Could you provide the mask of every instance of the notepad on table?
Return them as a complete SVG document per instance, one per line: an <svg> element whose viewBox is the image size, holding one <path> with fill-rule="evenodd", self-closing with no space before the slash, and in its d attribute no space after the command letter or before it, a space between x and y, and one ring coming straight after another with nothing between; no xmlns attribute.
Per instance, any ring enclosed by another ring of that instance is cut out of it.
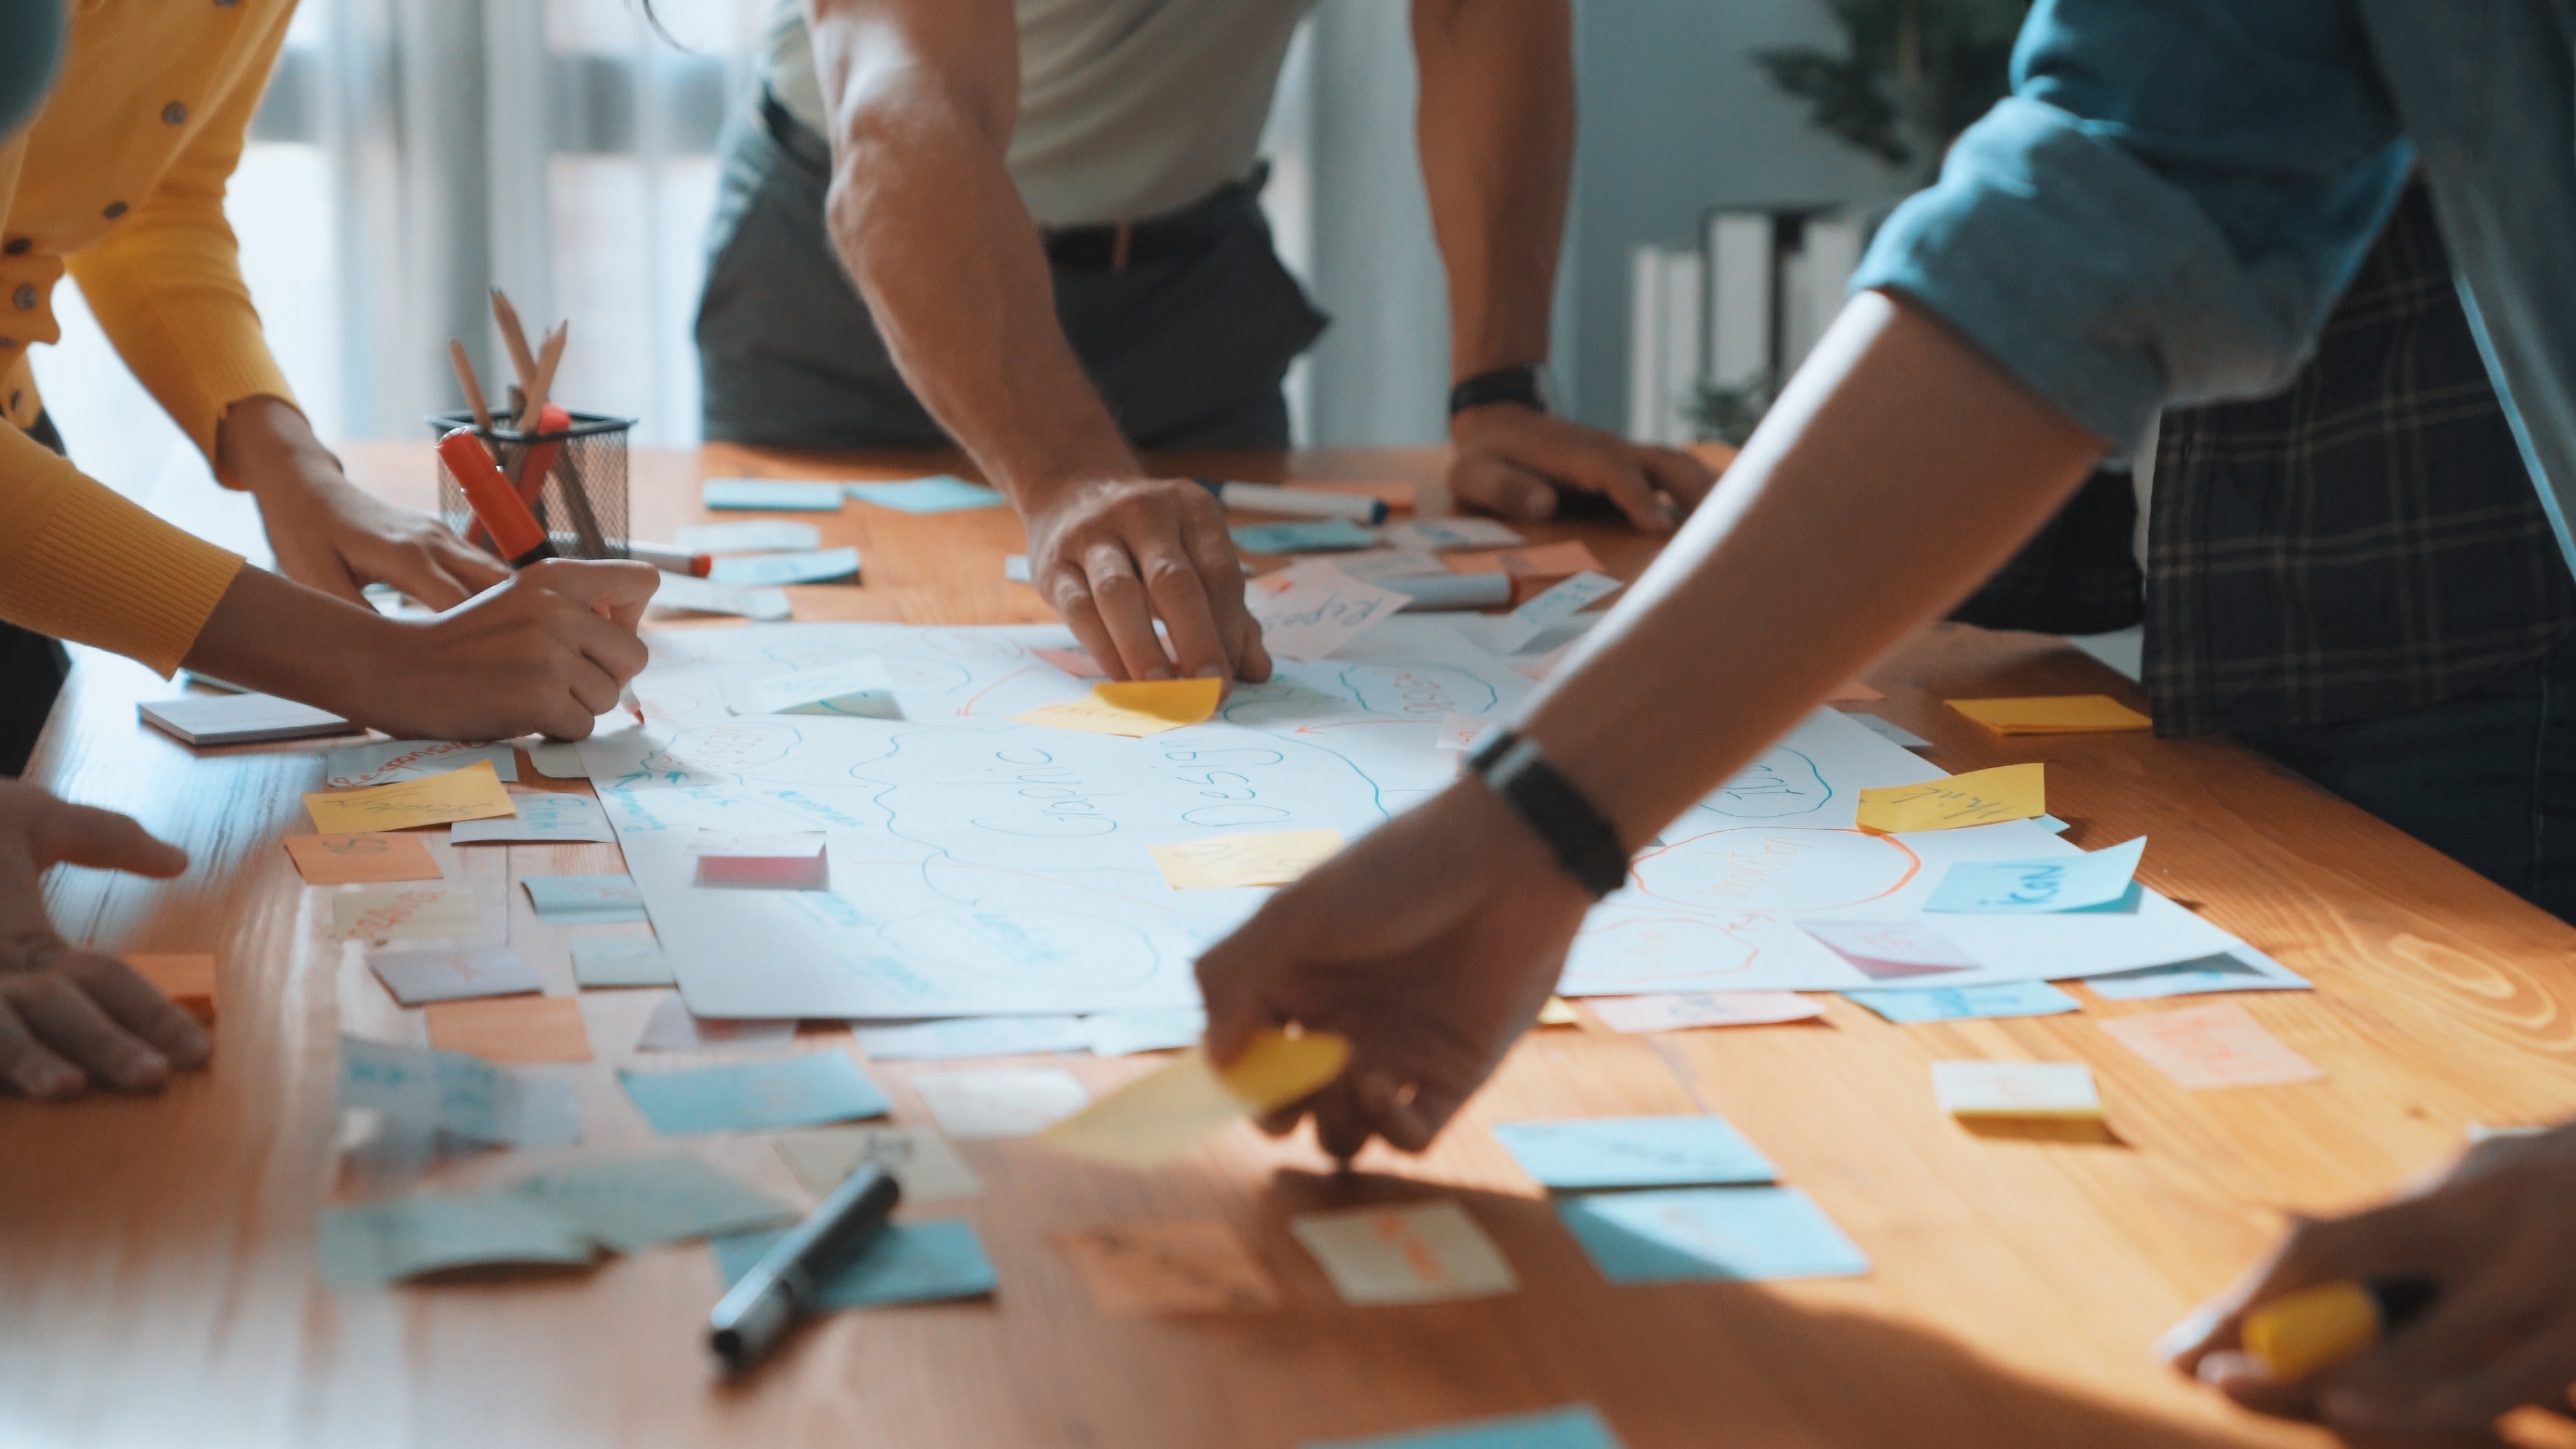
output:
<svg viewBox="0 0 2576 1449"><path fill-rule="evenodd" d="M190 696L138 704L141 719L192 746L203 747L307 738L357 732L360 727L326 710L261 694L243 694Z"/></svg>

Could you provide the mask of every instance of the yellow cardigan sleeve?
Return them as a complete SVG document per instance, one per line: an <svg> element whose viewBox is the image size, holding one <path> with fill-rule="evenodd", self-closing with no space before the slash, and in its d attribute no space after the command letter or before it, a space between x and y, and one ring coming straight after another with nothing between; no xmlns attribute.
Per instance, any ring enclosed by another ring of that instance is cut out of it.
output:
<svg viewBox="0 0 2576 1449"><path fill-rule="evenodd" d="M271 396L293 403L292 391L268 350L238 264L238 244L223 212L224 194L287 28L278 24L236 86L144 200L108 237L70 256L69 267L98 321L128 366L213 464L216 459L216 430L227 408L244 397Z"/></svg>

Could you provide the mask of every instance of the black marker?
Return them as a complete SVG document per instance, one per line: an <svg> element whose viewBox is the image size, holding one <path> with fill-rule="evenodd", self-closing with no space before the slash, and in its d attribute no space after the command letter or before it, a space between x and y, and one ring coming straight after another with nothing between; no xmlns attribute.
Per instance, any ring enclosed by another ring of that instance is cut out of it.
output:
<svg viewBox="0 0 2576 1449"><path fill-rule="evenodd" d="M884 1228L902 1192L896 1179L872 1163L856 1170L804 1220L782 1237L717 1304L710 1317L710 1346L729 1372L740 1372L754 1365L803 1313L823 1282L859 1256Z"/></svg>

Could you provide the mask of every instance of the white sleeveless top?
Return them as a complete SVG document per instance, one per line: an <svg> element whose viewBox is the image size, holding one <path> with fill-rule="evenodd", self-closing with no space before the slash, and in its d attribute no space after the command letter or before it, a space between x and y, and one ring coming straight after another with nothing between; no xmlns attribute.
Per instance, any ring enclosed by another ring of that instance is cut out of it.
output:
<svg viewBox="0 0 2576 1449"><path fill-rule="evenodd" d="M1177 210L1250 171L1292 32L1313 0L1015 0L1021 79L1019 114L1007 155L1008 170L1035 221L1049 227L1139 220ZM830 134L800 0L777 0L768 36L766 82L783 107L819 134Z"/></svg>

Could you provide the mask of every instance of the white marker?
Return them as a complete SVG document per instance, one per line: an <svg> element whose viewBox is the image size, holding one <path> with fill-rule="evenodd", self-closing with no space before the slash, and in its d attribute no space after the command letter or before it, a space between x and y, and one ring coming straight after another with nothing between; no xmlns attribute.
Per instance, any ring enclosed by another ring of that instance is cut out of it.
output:
<svg viewBox="0 0 2576 1449"><path fill-rule="evenodd" d="M1345 517L1371 524L1382 523L1388 515L1388 506L1383 500L1315 489L1302 489L1243 482L1220 482L1202 479L1198 481L1217 495L1224 507L1254 512L1313 517Z"/></svg>

